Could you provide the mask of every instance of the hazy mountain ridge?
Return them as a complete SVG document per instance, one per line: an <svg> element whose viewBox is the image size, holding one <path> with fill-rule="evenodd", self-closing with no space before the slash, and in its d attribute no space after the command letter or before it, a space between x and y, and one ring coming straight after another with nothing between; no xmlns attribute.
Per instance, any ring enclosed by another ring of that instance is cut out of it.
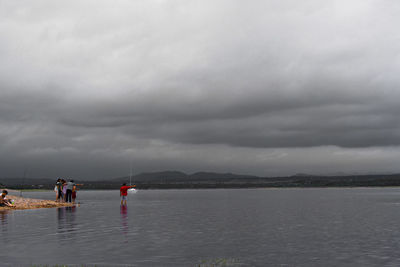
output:
<svg viewBox="0 0 400 267"><path fill-rule="evenodd" d="M292 176L282 177L265 177L228 173L200 172L188 174L178 171L164 171L162 172L154 172L142 173L132 176L132 179L128 176L96 181L87 181L79 179L74 179L77 182L86 184L83 188L90 189L116 189L123 183L130 183L130 180L140 188L146 189L153 188L219 188L274 187L317 187L350 186L400 186L400 174L370 175L325 176L312 175L306 174L297 174ZM0 184L13 188L46 188L51 189L54 185L56 179L40 178L0 178Z"/></svg>
<svg viewBox="0 0 400 267"><path fill-rule="evenodd" d="M138 182L147 181L203 181L207 180L228 179L235 179L256 178L261 178L265 179L265 177L261 177L248 175L244 175L228 173L202 172L197 172L192 174L188 174L178 171L164 171L162 172L155 172L143 173L136 175L132 176L132 181ZM129 176L123 177L115 178L115 180L124 181L131 179Z"/></svg>

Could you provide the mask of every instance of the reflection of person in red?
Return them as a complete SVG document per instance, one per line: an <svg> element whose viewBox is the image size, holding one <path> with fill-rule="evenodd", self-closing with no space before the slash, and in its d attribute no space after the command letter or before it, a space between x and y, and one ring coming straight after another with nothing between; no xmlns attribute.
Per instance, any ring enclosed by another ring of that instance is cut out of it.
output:
<svg viewBox="0 0 400 267"><path fill-rule="evenodd" d="M122 226L122 232L124 235L125 239L125 243L129 242L128 241L127 235L129 231L128 222L128 211L127 206L123 205L121 207L120 205L120 210Z"/></svg>
<svg viewBox="0 0 400 267"><path fill-rule="evenodd" d="M136 185L128 186L127 187L126 183L122 183L124 184L120 187L121 206L122 205L127 205L127 201L128 189L135 187L136 187Z"/></svg>

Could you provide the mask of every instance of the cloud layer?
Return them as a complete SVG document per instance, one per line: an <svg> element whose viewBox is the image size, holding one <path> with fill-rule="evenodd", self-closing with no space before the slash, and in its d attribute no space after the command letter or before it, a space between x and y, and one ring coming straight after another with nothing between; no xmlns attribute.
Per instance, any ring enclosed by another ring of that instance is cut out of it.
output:
<svg viewBox="0 0 400 267"><path fill-rule="evenodd" d="M299 172L324 173L338 172L400 172L394 159L400 152L399 96L400 36L397 29L400 21L397 15L400 7L395 1L378 2L374 1L304 1L254 1L247 3L240 1L78 1L57 4L47 1L4 1L0 3L0 158L1 176L21 174L27 168L33 176L66 176L96 178L124 175L132 160L137 171L176 169L191 172L199 170L230 171L262 175L284 175Z"/></svg>

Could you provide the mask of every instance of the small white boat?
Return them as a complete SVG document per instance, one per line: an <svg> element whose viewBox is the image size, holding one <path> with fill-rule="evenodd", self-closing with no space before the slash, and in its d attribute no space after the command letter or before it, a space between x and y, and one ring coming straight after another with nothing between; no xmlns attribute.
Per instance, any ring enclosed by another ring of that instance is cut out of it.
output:
<svg viewBox="0 0 400 267"><path fill-rule="evenodd" d="M128 193L136 193L137 191L138 190L134 188L130 188L129 190L128 188ZM131 166L130 177L130 186L132 186L132 180L131 182L132 178L132 168Z"/></svg>
<svg viewBox="0 0 400 267"><path fill-rule="evenodd" d="M130 188L129 190L128 188L128 193L136 193L137 191L138 190L134 188Z"/></svg>

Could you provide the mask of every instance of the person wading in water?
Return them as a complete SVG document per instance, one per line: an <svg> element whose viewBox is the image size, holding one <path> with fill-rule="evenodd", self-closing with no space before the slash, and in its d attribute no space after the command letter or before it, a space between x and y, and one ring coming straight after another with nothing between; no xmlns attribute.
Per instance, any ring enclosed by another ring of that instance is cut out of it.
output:
<svg viewBox="0 0 400 267"><path fill-rule="evenodd" d="M127 187L126 183L123 183L121 187L120 188L121 205L127 205L127 201L128 189L135 187L136 187L136 185L128 186Z"/></svg>

